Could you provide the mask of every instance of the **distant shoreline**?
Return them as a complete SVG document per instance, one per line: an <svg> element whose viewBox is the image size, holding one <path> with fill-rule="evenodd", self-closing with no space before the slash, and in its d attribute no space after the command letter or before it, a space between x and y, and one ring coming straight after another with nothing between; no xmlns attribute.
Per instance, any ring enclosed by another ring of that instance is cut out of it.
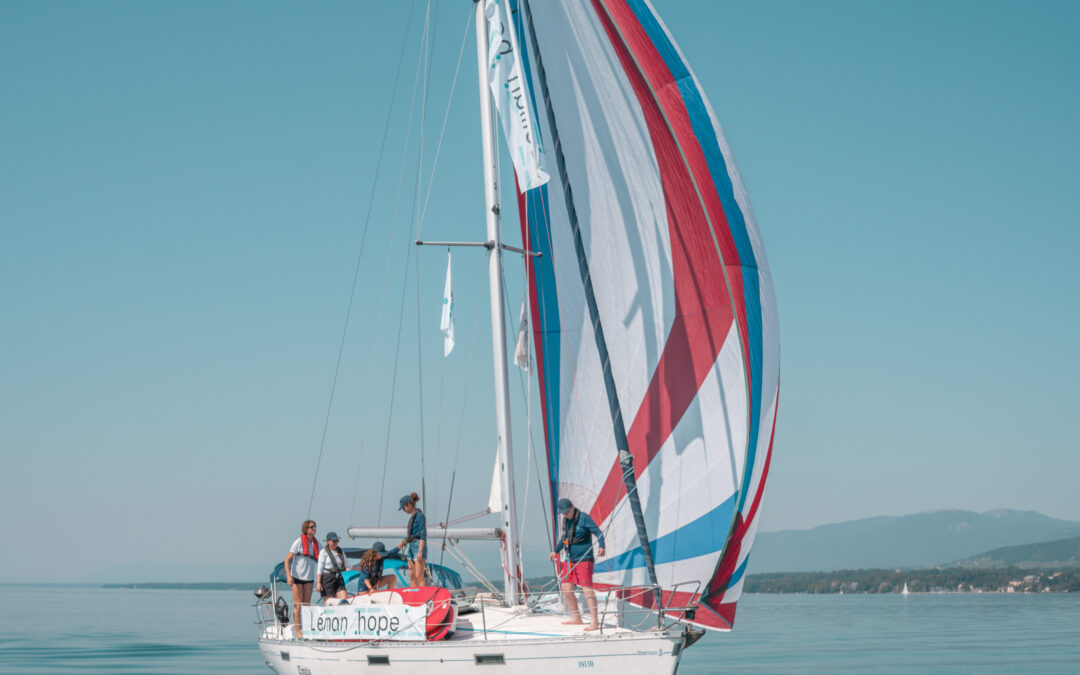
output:
<svg viewBox="0 0 1080 675"><path fill-rule="evenodd" d="M111 583L73 582L69 583L57 582L29 582L8 582L0 583L0 587L67 588L99 589L164 590L235 590L253 591L262 584L258 582L163 582Z"/></svg>
<svg viewBox="0 0 1080 675"><path fill-rule="evenodd" d="M802 593L807 594L898 594L906 587L910 593L971 593L978 594L1033 593L1080 593L1080 568L1023 568L1011 566L1002 568L982 569L960 568L935 568L902 570L874 569L844 570L827 572L770 573L747 575L744 590L749 593L774 594Z"/></svg>
<svg viewBox="0 0 1080 675"><path fill-rule="evenodd" d="M100 588L111 589L154 590L241 590L253 591L262 584L247 582L193 582L189 583L169 582L150 582L148 583L116 583L102 584Z"/></svg>

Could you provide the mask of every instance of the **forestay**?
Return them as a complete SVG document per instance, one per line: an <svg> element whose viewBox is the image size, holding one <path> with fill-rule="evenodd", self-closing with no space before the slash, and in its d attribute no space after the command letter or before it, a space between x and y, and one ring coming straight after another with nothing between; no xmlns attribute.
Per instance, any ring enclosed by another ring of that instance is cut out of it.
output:
<svg viewBox="0 0 1080 675"><path fill-rule="evenodd" d="M658 580L669 605L699 605L693 621L709 628L730 629L741 589L770 458L778 396L779 362L778 324L768 268L744 188L712 109L674 41L647 0L512 0L516 28L541 144L551 149L551 182L519 195L523 237L542 257L529 259L531 312L553 498L567 497L593 517L607 535L607 551L596 567L597 586L648 584L648 575L620 470L594 325L587 310L580 265L587 264L636 478ZM575 255L574 228L579 228L585 260Z"/></svg>

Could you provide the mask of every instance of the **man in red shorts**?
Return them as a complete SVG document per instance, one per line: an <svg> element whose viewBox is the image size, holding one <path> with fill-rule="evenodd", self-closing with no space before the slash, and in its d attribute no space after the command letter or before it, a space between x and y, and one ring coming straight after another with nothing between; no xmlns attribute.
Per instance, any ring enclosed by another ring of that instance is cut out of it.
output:
<svg viewBox="0 0 1080 675"><path fill-rule="evenodd" d="M597 538L596 554L602 557L604 553L604 539L603 534L591 517L576 508L568 498L561 498L557 504L558 511L563 517L562 535L550 557L554 561L564 548L567 553L566 559L560 567L561 586L565 604L571 616L564 624L583 624L573 586L579 586L583 589L591 620L585 631L598 630L597 604L592 581L594 562L592 536Z"/></svg>

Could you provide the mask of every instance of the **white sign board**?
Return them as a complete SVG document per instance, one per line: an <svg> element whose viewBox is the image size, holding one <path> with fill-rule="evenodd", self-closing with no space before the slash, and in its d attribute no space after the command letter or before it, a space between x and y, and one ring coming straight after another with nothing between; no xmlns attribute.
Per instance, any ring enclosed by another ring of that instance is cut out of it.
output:
<svg viewBox="0 0 1080 675"><path fill-rule="evenodd" d="M303 606L301 614L302 636L307 639L392 640L426 640L427 605L418 607L402 605L363 604L359 605L319 606L315 605Z"/></svg>

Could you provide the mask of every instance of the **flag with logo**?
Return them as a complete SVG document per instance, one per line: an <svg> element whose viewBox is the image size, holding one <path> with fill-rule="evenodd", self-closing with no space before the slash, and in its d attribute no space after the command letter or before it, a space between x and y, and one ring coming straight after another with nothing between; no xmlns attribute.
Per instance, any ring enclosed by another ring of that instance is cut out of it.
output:
<svg viewBox="0 0 1080 675"><path fill-rule="evenodd" d="M444 357L447 357L451 352L455 343L454 318L453 311L453 300L450 253L448 251L448 260L444 291L440 328L444 336Z"/></svg>
<svg viewBox="0 0 1080 675"><path fill-rule="evenodd" d="M488 52L489 66L488 77L493 99L522 192L541 186L551 178L544 170L544 159L537 128L533 123L529 85L522 75L520 53L514 24L510 19L508 8L503 0L485 0L485 14L488 24Z"/></svg>

